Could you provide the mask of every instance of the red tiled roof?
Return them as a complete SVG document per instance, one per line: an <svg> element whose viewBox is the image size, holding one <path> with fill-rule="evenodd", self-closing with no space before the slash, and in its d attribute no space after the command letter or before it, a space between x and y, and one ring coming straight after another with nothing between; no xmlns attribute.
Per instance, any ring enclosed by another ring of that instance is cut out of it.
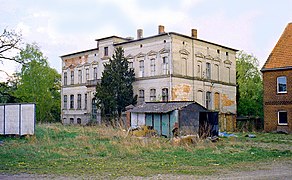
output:
<svg viewBox="0 0 292 180"><path fill-rule="evenodd" d="M272 51L263 67L263 69L270 69L279 68L292 67L292 23L289 23L286 27L283 33Z"/></svg>

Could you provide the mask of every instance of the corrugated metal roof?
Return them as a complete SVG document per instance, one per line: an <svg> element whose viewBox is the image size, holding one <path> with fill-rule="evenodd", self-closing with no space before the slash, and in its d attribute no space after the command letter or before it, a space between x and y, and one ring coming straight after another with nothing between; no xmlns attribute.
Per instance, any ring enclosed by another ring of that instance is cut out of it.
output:
<svg viewBox="0 0 292 180"><path fill-rule="evenodd" d="M205 109L204 107L197 103L192 101L187 101L189 102L182 101L184 102L147 102L143 104L133 108L134 109L129 110L129 112L144 113L165 113L170 112L174 110L178 110L183 108L189 105L194 104L203 108L204 109Z"/></svg>

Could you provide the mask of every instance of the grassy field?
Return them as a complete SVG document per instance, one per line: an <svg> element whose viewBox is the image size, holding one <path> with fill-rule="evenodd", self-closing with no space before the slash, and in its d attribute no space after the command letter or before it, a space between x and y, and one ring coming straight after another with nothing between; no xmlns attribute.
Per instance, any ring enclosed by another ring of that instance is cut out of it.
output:
<svg viewBox="0 0 292 180"><path fill-rule="evenodd" d="M126 131L105 127L93 126L89 127L77 126L64 126L60 124L40 124L36 126L36 132L35 136L19 138L11 137L0 137L1 144L0 147L0 173L14 174L19 173L45 174L79 176L96 176L96 175L109 177L130 176L148 176L156 174L184 174L205 175L216 173L218 169L243 168L247 165L276 160L283 160L292 159L292 135L263 133L256 133L257 138L250 138L243 136L246 134L237 134L238 137L221 138L219 142L213 143L207 140L201 140L194 144L190 145L174 146L169 139L161 138L153 138L141 139L133 137L126 137Z"/></svg>

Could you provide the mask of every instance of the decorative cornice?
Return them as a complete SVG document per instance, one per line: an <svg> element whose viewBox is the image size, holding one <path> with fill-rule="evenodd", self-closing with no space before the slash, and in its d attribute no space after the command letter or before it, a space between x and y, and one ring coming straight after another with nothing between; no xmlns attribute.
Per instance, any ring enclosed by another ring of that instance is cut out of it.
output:
<svg viewBox="0 0 292 180"><path fill-rule="evenodd" d="M164 48L160 50L159 53L162 54L169 53L169 50L167 50Z"/></svg>
<svg viewBox="0 0 292 180"><path fill-rule="evenodd" d="M200 52L199 52L194 55L197 57L202 58L206 57Z"/></svg>
<svg viewBox="0 0 292 180"><path fill-rule="evenodd" d="M185 49L183 49L179 51L179 53L185 55L189 55L191 53L189 52Z"/></svg>
<svg viewBox="0 0 292 180"><path fill-rule="evenodd" d="M156 56L157 54L157 52L152 50L148 52L147 55L150 56Z"/></svg>
<svg viewBox="0 0 292 180"><path fill-rule="evenodd" d="M233 63L231 61L227 59L227 60L224 61L225 64L227 64L231 65Z"/></svg>

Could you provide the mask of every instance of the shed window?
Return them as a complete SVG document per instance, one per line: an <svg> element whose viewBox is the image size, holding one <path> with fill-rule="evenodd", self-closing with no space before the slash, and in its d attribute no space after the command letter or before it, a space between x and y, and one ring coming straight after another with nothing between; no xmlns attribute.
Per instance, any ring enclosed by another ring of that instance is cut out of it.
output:
<svg viewBox="0 0 292 180"><path fill-rule="evenodd" d="M156 89L150 89L150 101L156 101Z"/></svg>
<svg viewBox="0 0 292 180"><path fill-rule="evenodd" d="M163 102L167 102L168 100L168 89L167 88L163 88L162 91L162 100Z"/></svg>
<svg viewBox="0 0 292 180"><path fill-rule="evenodd" d="M282 77L278 77L277 80L277 92L280 93L287 93L287 81L286 76L280 76Z"/></svg>
<svg viewBox="0 0 292 180"><path fill-rule="evenodd" d="M281 125L287 125L288 124L287 117L287 112L285 111L279 111L278 114L278 124Z"/></svg>

